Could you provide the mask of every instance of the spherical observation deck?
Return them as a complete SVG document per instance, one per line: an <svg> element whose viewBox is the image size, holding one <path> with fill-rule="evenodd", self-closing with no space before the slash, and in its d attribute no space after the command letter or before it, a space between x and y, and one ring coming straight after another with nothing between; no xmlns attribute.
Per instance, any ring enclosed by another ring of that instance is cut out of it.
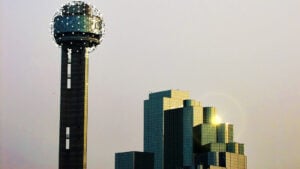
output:
<svg viewBox="0 0 300 169"><path fill-rule="evenodd" d="M56 14L55 14L51 28L55 41L59 46L68 45L74 45L82 47L86 47L92 50L101 43L104 32L104 26L103 19L99 11L93 6L81 1L73 1L62 6Z"/></svg>

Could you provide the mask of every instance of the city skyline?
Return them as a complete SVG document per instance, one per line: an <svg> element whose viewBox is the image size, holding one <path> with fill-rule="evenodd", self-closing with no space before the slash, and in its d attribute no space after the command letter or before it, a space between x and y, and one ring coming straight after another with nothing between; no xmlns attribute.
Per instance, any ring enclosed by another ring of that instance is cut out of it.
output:
<svg viewBox="0 0 300 169"><path fill-rule="evenodd" d="M133 150L143 150L143 129L142 102L150 92L168 89L190 90L191 97L200 100L204 105L217 107L223 122L229 121L235 125L236 139L245 143L249 169L262 168L295 168L299 166L298 155L300 148L296 131L300 130L300 125L296 120L300 118L299 112L300 82L298 75L300 71L300 53L299 49L300 29L300 13L298 9L300 2L293 0L283 2L278 0L268 1L249 0L245 1L221 1L217 0L207 1L176 1L156 0L152 1L138 0L123 1L119 0L105 1L89 1L99 8L105 19L107 31L103 44L90 57L88 152L88 168L106 168L113 169L115 152ZM59 114L60 56L56 55L61 51L55 45L49 33L49 24L56 9L67 1L39 1L35 0L21 1L1 0L0 5L1 28L0 46L0 168L16 168L20 169L35 168L52 169L57 167Z"/></svg>

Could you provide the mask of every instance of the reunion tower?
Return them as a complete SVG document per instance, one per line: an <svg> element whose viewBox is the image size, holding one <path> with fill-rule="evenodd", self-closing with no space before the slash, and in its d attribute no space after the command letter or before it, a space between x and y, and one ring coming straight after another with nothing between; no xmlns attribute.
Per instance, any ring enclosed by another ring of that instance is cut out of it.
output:
<svg viewBox="0 0 300 169"><path fill-rule="evenodd" d="M59 145L59 169L87 169L87 131L88 109L88 53L92 51L96 46L100 44L104 30L103 20L99 11L92 6L84 2L78 1L74 1L63 5L55 15L52 25L52 32L56 42L61 48L61 87L60 110L60 122Z"/></svg>

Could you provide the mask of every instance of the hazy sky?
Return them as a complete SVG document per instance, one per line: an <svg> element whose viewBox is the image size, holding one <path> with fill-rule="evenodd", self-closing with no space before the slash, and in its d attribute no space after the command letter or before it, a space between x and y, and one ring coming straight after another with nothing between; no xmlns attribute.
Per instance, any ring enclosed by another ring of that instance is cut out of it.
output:
<svg viewBox="0 0 300 169"><path fill-rule="evenodd" d="M266 169L299 168L300 136L300 75L300 0L119 0L90 0L103 14L106 25L106 34L102 44L90 55L89 82L88 164L88 169L114 169L114 152L143 149L143 100L147 99L149 92L171 89L181 89L189 92L192 98L201 101L204 106L216 106L223 120L234 124L236 141L245 143L249 169ZM59 97L60 91L60 49L55 46L49 31L49 24L55 12L66 1L50 0L0 0L0 110L0 169L53 169L58 167Z"/></svg>

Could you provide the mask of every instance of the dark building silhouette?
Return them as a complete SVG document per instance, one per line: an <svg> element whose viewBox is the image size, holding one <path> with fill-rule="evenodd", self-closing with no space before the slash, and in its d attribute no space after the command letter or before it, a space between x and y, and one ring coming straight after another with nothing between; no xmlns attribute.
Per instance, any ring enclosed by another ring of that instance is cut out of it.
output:
<svg viewBox="0 0 300 169"><path fill-rule="evenodd" d="M91 6L81 1L73 1L63 6L57 14L55 15L52 27L52 32L56 42L61 48L61 86L60 109L60 120L59 143L59 169L86 169L87 155L87 133L88 99L88 53L100 43L103 31L103 22L97 10Z"/></svg>
<svg viewBox="0 0 300 169"><path fill-rule="evenodd" d="M152 153L142 152L133 151L129 152L115 153L115 169L153 169L154 165L154 154Z"/></svg>
<svg viewBox="0 0 300 169"><path fill-rule="evenodd" d="M193 120L194 112L192 108L193 104L192 100L185 100L184 103L183 108L179 108L167 110L164 113L164 169L174 169L179 167L184 167L193 165Z"/></svg>

